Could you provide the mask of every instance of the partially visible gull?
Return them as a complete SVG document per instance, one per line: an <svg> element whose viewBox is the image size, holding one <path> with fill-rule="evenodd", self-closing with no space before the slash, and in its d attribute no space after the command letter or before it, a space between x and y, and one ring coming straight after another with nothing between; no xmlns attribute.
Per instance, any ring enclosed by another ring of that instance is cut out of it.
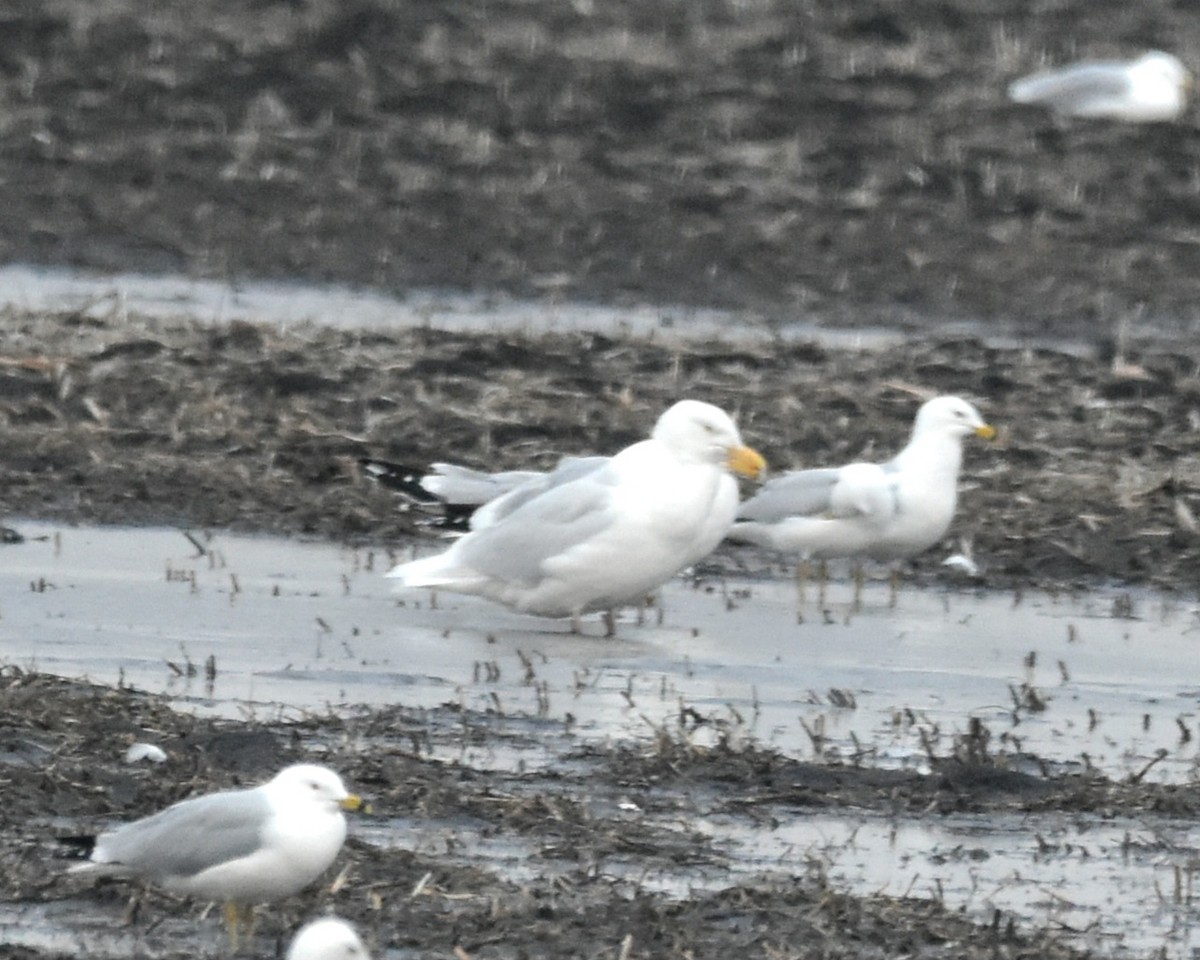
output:
<svg viewBox="0 0 1200 960"><path fill-rule="evenodd" d="M321 765L301 764L286 767L266 784L250 789L228 790L184 800L148 817L123 825L96 837L89 861L70 870L133 878L155 884L172 893L225 903L228 928L236 949L239 921L250 919L253 905L289 897L315 881L333 862L343 844L347 829L343 811L362 807L361 798L348 793L339 775Z"/></svg>
<svg viewBox="0 0 1200 960"><path fill-rule="evenodd" d="M307 924L297 933L288 949L286 960L370 960L368 952L353 927L345 921L335 917L324 917Z"/></svg>
<svg viewBox="0 0 1200 960"><path fill-rule="evenodd" d="M432 587L483 596L522 612L549 617L578 617L585 611L608 610L641 599L679 571L708 555L723 538L737 513L738 489L733 473L756 478L766 466L762 456L744 444L731 418L717 407L695 400L681 400L661 415L649 439L631 445L610 458L587 458L581 468L564 464L546 476L539 489L516 488L507 502L494 500L488 516L444 553L398 565L388 573L406 587Z"/></svg>
<svg viewBox="0 0 1200 960"><path fill-rule="evenodd" d="M795 553L806 559L862 557L888 561L915 555L941 540L954 517L963 440L972 434L989 439L996 434L972 405L959 397L943 396L929 400L919 409L909 444L886 464L856 463L841 467L788 472L772 480L742 506L729 538Z"/></svg>
<svg viewBox="0 0 1200 960"><path fill-rule="evenodd" d="M1060 117L1104 118L1133 123L1163 122L1177 119L1186 109L1192 76L1177 57L1160 51L1152 51L1135 60L1127 61L1107 60L1083 61L1058 69L1038 72L1015 81L1008 89L1009 97L1016 102L1043 106Z"/></svg>

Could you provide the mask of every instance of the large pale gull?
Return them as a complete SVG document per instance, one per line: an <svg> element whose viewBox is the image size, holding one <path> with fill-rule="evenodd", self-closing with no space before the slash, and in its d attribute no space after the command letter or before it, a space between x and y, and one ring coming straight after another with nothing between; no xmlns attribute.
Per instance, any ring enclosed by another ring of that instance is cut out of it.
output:
<svg viewBox="0 0 1200 960"><path fill-rule="evenodd" d="M761 545L815 559L862 557L888 561L915 555L942 539L954 517L963 440L970 435L991 438L995 433L972 405L959 397L941 396L927 401L918 412L909 444L887 463L855 463L841 467L788 472L772 480L741 506L729 539Z"/></svg>
<svg viewBox="0 0 1200 960"><path fill-rule="evenodd" d="M734 423L720 408L698 401L684 399L661 415L649 439L629 446L611 458L589 458L562 465L543 479L539 489L517 488L473 529L444 553L398 565L387 574L407 587L431 587L484 596L520 611L548 617L574 617L590 610L607 610L641 599L676 573L708 555L726 534L737 511L738 489L733 473L756 478L766 466L762 456L744 444Z"/></svg>
<svg viewBox="0 0 1200 960"><path fill-rule="evenodd" d="M345 921L335 917L325 917L306 924L295 936L287 952L286 960L369 960L369 954L353 927Z"/></svg>
<svg viewBox="0 0 1200 960"><path fill-rule="evenodd" d="M1042 71L1019 79L1010 85L1008 92L1012 101L1043 106L1061 117L1104 118L1133 123L1163 122L1177 119L1186 109L1192 76L1177 57L1160 51L1152 51L1137 59L1129 61L1105 60L1082 61L1059 69Z"/></svg>
<svg viewBox="0 0 1200 960"><path fill-rule="evenodd" d="M89 872L133 878L152 883L172 893L225 903L230 935L236 945L239 920L249 918L253 905L285 898L309 885L332 864L343 844L347 829L343 810L359 809L361 798L349 793L337 773L318 765L300 764L286 767L269 782L255 788L224 791L184 800L152 815L98 835L88 862L74 866L71 872Z"/></svg>

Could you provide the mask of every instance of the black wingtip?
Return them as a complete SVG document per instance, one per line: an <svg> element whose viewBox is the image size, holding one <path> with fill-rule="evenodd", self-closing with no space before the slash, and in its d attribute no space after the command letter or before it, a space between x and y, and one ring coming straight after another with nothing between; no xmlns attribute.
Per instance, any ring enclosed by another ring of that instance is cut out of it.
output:
<svg viewBox="0 0 1200 960"><path fill-rule="evenodd" d="M465 531L469 529L471 517L477 508L477 504L463 504L451 503L425 489L421 481L428 475L426 471L388 461L371 458L360 458L358 462L364 474L382 486L401 495L405 500L427 512L430 518L418 521L420 525L448 531Z"/></svg>
<svg viewBox="0 0 1200 960"><path fill-rule="evenodd" d="M439 504L441 499L428 491L420 484L427 471L409 466L372 458L360 458L358 462L365 475L387 488L399 493L413 501L420 504Z"/></svg>
<svg viewBox="0 0 1200 960"><path fill-rule="evenodd" d="M89 860L96 846L97 835L76 835L60 836L55 838L62 850L60 856L66 859L77 860Z"/></svg>

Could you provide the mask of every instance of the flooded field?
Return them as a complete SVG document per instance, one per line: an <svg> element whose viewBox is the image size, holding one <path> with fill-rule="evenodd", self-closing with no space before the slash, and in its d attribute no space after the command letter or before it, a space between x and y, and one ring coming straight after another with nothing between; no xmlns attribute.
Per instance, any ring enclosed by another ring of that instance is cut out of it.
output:
<svg viewBox="0 0 1200 960"><path fill-rule="evenodd" d="M1200 838L1190 821L1167 815L1090 810L994 808L977 813L917 811L876 803L801 810L762 794L762 784L696 786L686 817L676 805L662 810L591 770L596 752L617 748L652 755L665 740L694 750L768 750L799 761L926 777L947 760L973 752L994 770L1038 782L1094 772L1119 783L1195 784L1200 763L1200 680L1179 665L1196 662L1200 625L1197 606L1152 593L1097 589L1072 595L984 592L949 578L937 589L891 588L886 579L870 580L857 599L852 581L748 580L715 575L672 581L639 622L629 613L611 640L594 621L580 637L561 623L518 616L474 598L391 593L382 573L391 559L386 549L164 529L93 528L21 522L27 542L0 550L0 651L19 668L166 693L177 708L202 715L272 722L401 706L428 714L420 750L426 759L505 777L508 791L540 797L566 789L556 778L586 771L592 816L652 826L707 854L677 862L610 856L602 869L613 880L674 899L764 876L810 876L850 894L930 899L986 923L996 910L1106 956L1187 956L1200 907ZM571 863L537 856L539 838L498 832L485 821L455 814L414 817L392 810L356 829L363 843L496 873L517 884L569 871ZM94 909L59 911L50 906L35 915L61 946L97 918ZM465 715L504 735L475 737L452 734ZM27 928L31 906L10 914L8 923Z"/></svg>
<svg viewBox="0 0 1200 960"><path fill-rule="evenodd" d="M1172 124L1061 123L1004 95L1014 77L1072 59L1200 49L1200 22L1186 4L893 2L807 3L318 0L255 3L46 0L0 12L5 134L0 149L0 519L29 538L0 550L0 951L7 959L225 956L217 910L157 893L66 877L60 838L151 812L189 793L257 781L290 760L325 759L374 801L377 814L356 821L334 878L264 913L253 956L278 957L300 921L331 908L356 922L377 957L453 960L881 960L1196 959L1200 828L1200 366L1196 222L1200 152L1193 112ZM1000 435L966 450L958 513L947 541L908 564L898 596L879 575L858 596L846 575L800 584L774 559L723 552L605 640L459 597L391 594L381 577L392 549L433 548L416 518L362 476L361 457L513 470L623 448L683 396L721 405L776 470L881 458L899 449L920 401L937 392L970 398ZM940 561L971 542L983 577L961 580ZM125 763L131 740L163 746L165 766Z"/></svg>
<svg viewBox="0 0 1200 960"><path fill-rule="evenodd" d="M0 305L22 312L67 313L101 322L116 317L127 323L132 316L165 320L186 317L215 326L240 321L301 330L311 324L351 331L421 329L466 333L517 332L525 334L572 333L648 337L671 342L718 338L738 343L810 342L832 347L881 350L903 345L907 335L903 327L858 325L848 328L826 325L804 314L785 316L748 309L724 310L682 305L608 305L567 301L553 294L535 299L428 289L406 291L403 296L366 288L247 280L235 283L181 276L85 271L8 263L0 266ZM995 322L942 321L941 334L979 337L994 345L1047 346L1074 352L1087 351L1088 340L1073 340Z"/></svg>
<svg viewBox="0 0 1200 960"><path fill-rule="evenodd" d="M922 770L979 723L992 734L989 750L1048 762L1050 771L1093 769L1115 780L1130 775L1183 783L1200 772L1200 678L1179 667L1200 655L1200 607L1155 594L1096 590L1074 596L990 593L953 582L937 590L892 589L886 580L869 582L856 601L853 582L746 581L722 577L673 580L639 622L627 611L616 639L605 639L598 618L589 624L591 635L573 636L564 622L521 616L479 599L419 591L393 592L382 575L394 557L383 548L343 549L320 543L222 534L193 540L176 530L25 526L30 543L0 552L0 570L12 583L28 577L32 589L8 596L1 635L6 659L29 669L164 692L228 716L309 711L342 705L437 707L451 702L469 710L539 717L588 739L652 738L687 712L697 713L697 737L751 740L789 755ZM515 758L495 757L492 762L512 768Z"/></svg>
<svg viewBox="0 0 1200 960"><path fill-rule="evenodd" d="M130 887L68 878L57 839L147 813L194 791L258 780L290 759L324 758L375 800L377 815L355 822L337 881L266 911L257 955L273 956L311 913L331 907L356 921L381 957L576 957L583 937L599 956L729 957L750 938L762 954L817 960L907 955L1054 960L1084 956L1193 960L1200 811L1200 704L1196 513L1198 355L1184 342L1141 347L1125 367L1099 350L998 345L977 337L866 343L699 340L656 332L546 332L528 304L529 329L353 328L129 312L106 291L62 313L8 312L11 333L0 356L5 520L27 539L0 549L0 694L9 844L0 847L0 941L31 956L221 956L219 920L205 907L146 892L124 926ZM545 466L564 453L618 450L678 396L706 397L737 413L743 432L778 468L884 455L908 432L917 398L933 390L975 397L1001 438L966 449L960 508L950 538L906 566L899 590L877 569L859 593L845 568L801 579L775 556L726 547L605 638L594 620L583 635L467 597L392 592L382 573L398 558L442 547L414 514L360 474L365 454L418 464L448 457L488 468ZM163 746L164 768L124 763L131 740ZM968 542L983 573L970 578L940 562Z"/></svg>

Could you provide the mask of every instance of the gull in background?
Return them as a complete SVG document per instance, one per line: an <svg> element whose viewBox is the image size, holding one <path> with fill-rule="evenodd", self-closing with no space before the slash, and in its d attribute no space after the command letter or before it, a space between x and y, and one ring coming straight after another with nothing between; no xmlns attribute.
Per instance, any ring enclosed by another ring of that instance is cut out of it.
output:
<svg viewBox="0 0 1200 960"><path fill-rule="evenodd" d="M1152 51L1137 59L1128 61L1108 60L1083 61L1059 69L1041 71L1015 81L1008 88L1009 97L1015 102L1043 106L1059 117L1104 118L1133 123L1149 123L1176 120L1187 107L1192 76L1179 59L1168 53Z"/></svg>
<svg viewBox="0 0 1200 960"><path fill-rule="evenodd" d="M513 470L490 473L451 463L440 462L431 464L428 471L374 458L362 458L359 462L366 474L380 484L400 494L410 503L424 510L440 514L429 524L451 530L477 529L497 519L497 511L502 515L526 499L608 462L609 457L564 457L552 471ZM519 490L520 494L495 510L481 513L481 508Z"/></svg>

